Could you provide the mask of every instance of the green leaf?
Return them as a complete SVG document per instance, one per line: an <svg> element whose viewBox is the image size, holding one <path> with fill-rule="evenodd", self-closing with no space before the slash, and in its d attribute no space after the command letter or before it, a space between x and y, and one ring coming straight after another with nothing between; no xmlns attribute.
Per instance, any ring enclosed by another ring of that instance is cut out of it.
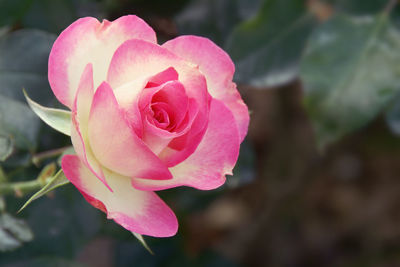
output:
<svg viewBox="0 0 400 267"><path fill-rule="evenodd" d="M0 135L7 136L13 139L15 146L20 149L32 151L36 148L40 125L40 121L31 111L27 105L4 96L0 95Z"/></svg>
<svg viewBox="0 0 400 267"><path fill-rule="evenodd" d="M239 82L253 85L259 87L267 87L280 85L286 83L298 76L298 65L307 39L315 23L314 18L307 10L304 1L280 0L269 0L262 3L264 3L256 16L236 26L229 38L226 48L235 63L236 67L235 79Z"/></svg>
<svg viewBox="0 0 400 267"><path fill-rule="evenodd" d="M38 252L39 255L31 257L21 257L21 259L14 261L13 260L11 264L5 264L10 267L18 267L22 266L37 267L91 267L87 265L77 261L66 258L61 258L55 253L51 253L47 252L44 257L42 254L41 256Z"/></svg>
<svg viewBox="0 0 400 267"><path fill-rule="evenodd" d="M13 150L13 144L12 140L8 137L6 136L0 135L0 161L3 161L7 159L11 154Z"/></svg>
<svg viewBox="0 0 400 267"><path fill-rule="evenodd" d="M7 213L0 213L0 251L7 251L12 250L21 246L23 242L30 242L33 238L33 234L31 230L27 224L23 220L17 219Z"/></svg>
<svg viewBox="0 0 400 267"><path fill-rule="evenodd" d="M49 86L47 74L48 62L48 58L51 48L56 36L42 31L37 30L24 29L0 36L0 94L18 101L26 102L21 89L26 88L33 99L40 99L43 103L48 104L55 98Z"/></svg>
<svg viewBox="0 0 400 267"><path fill-rule="evenodd" d="M222 46L224 45L227 38L236 24L237 25L241 20L247 19L255 13L261 1L259 0L194 0L177 16L175 20L180 34L194 34L208 37L218 44Z"/></svg>
<svg viewBox="0 0 400 267"><path fill-rule="evenodd" d="M336 0L332 2L334 7L338 12L343 12L354 15L360 15L375 14L383 10L386 5L387 5L388 1L389 0L350 0L352 1L346 0Z"/></svg>
<svg viewBox="0 0 400 267"><path fill-rule="evenodd" d="M47 124L54 129L66 135L70 135L71 125L71 112L69 111L59 109L49 108L42 106L30 99L25 90L23 90L26 99L28 103L31 108L36 114L38 116Z"/></svg>
<svg viewBox="0 0 400 267"><path fill-rule="evenodd" d="M18 212L18 213L22 211L24 209L33 201L39 198L53 190L69 183L69 181L65 176L62 170L59 170L49 181L45 186L36 193L22 206Z"/></svg>
<svg viewBox="0 0 400 267"><path fill-rule="evenodd" d="M20 241L15 238L9 233L7 231L0 227L0 252L10 251L15 249L21 246L22 244Z"/></svg>
<svg viewBox="0 0 400 267"><path fill-rule="evenodd" d="M154 255L154 253L150 248L144 239L143 236L137 233L132 232L132 233L138 240L143 246L147 251L153 255Z"/></svg>
<svg viewBox="0 0 400 267"><path fill-rule="evenodd" d="M337 16L319 27L311 37L301 65L301 76L304 87L304 101L305 107L311 119L316 135L318 146L322 148L349 133L365 125L379 114L392 98L396 95L400 88L400 34L390 23L386 14L374 17L365 17L361 18L346 16Z"/></svg>
<svg viewBox="0 0 400 267"><path fill-rule="evenodd" d="M27 106L21 89L24 87L30 89L34 97L48 103L54 98L48 83L47 74L48 57L52 44L57 36L36 30L20 30L0 35L0 134L11 139L16 147L20 150L24 151L28 150L33 152L36 148L39 135L40 121L30 110Z"/></svg>
<svg viewBox="0 0 400 267"><path fill-rule="evenodd" d="M385 113L385 119L388 126L392 133L396 135L400 135L400 95L397 95L397 96L388 108Z"/></svg>
<svg viewBox="0 0 400 267"><path fill-rule="evenodd" d="M15 23L20 19L21 19L31 4L33 0L22 0L14 1L0 0L0 26L3 25L11 25Z"/></svg>

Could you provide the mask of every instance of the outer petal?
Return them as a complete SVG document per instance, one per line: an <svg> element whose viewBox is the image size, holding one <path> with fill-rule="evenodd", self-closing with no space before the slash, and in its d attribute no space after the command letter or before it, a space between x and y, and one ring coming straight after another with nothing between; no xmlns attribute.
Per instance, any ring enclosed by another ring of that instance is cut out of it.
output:
<svg viewBox="0 0 400 267"><path fill-rule="evenodd" d="M101 23L94 18L90 17L83 18L76 21L63 31L55 42L49 57L49 81L53 91L60 102L71 108L78 85L79 78L86 65L91 62L94 67L94 79L95 89L105 79L112 56L117 48L125 41L133 38L145 40L151 42L156 42L156 36L153 30L141 19L135 16L129 15L120 18L112 22L105 20Z"/></svg>
<svg viewBox="0 0 400 267"><path fill-rule="evenodd" d="M132 183L135 188L142 190L147 190L152 191L157 190L161 190L182 185L189 186L204 190L214 189L222 185L225 181L225 174L232 174L232 170L237 160L240 144L239 137L234 125L235 120L230 110L220 101L214 99L211 104L210 117L208 128L201 142L194 153L183 162L170 169L174 179L163 181L153 181L141 179L133 179Z"/></svg>
<svg viewBox="0 0 400 267"><path fill-rule="evenodd" d="M110 86L104 81L97 90L94 96L89 118L88 133L90 143L93 153L102 165L124 176L137 177L152 179L170 179L172 176L168 169L160 160L138 137L133 130L128 124L124 116L124 112L119 109L117 101Z"/></svg>
<svg viewBox="0 0 400 267"><path fill-rule="evenodd" d="M106 181L104 175L100 166L93 154L90 147L87 135L87 127L92 99L94 94L93 81L93 73L91 64L87 64L80 80L77 93L74 102L72 115L71 136L72 143L77 154L87 167L111 190Z"/></svg>
<svg viewBox="0 0 400 267"><path fill-rule="evenodd" d="M87 125L89 117L90 109L94 93L93 74L93 67L91 63L86 65L86 66L81 76L77 90L72 108L73 113L76 113L77 119L82 127L82 131L85 135L87 132Z"/></svg>
<svg viewBox="0 0 400 267"><path fill-rule="evenodd" d="M101 167L92 152L90 146L88 146L88 139L85 140L80 132L78 124L75 117L73 117L73 121L71 129L71 140L75 151L78 156L83 162L93 173L101 182L111 190L113 190L109 186L102 171Z"/></svg>
<svg viewBox="0 0 400 267"><path fill-rule="evenodd" d="M249 121L248 109L247 108L236 89L236 85L232 81L233 75L235 70L234 65L228 54L207 38L195 36L181 36L163 44L164 47L188 61L199 66L200 71L204 74L207 80L208 88L211 95L215 98L222 100L233 113L235 117L241 142L243 140L247 132Z"/></svg>
<svg viewBox="0 0 400 267"><path fill-rule="evenodd" d="M108 180L114 192L111 192L103 185L79 159L76 155L65 155L62 160L62 168L66 176L82 193L87 200L95 207L107 212L107 217L114 220L128 230L136 233L158 237L166 237L175 235L178 227L177 219L171 209L153 192L148 192L136 190L131 186L129 178L105 171Z"/></svg>

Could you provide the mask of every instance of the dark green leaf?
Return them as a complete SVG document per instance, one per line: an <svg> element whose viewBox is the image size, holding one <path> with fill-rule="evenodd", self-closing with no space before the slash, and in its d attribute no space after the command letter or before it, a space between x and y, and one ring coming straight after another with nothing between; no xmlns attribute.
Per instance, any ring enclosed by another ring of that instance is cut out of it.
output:
<svg viewBox="0 0 400 267"><path fill-rule="evenodd" d="M47 31L58 33L65 29L69 24L78 19L75 9L74 4L72 0L41 0L39 1L34 1L22 20L23 26L41 29ZM78 3L84 1L75 1Z"/></svg>
<svg viewBox="0 0 400 267"><path fill-rule="evenodd" d="M36 146L40 125L40 121L27 105L4 96L0 96L0 134L4 136L8 136L13 139L16 147L20 149L29 150L34 150Z"/></svg>
<svg viewBox="0 0 400 267"><path fill-rule="evenodd" d="M3 252L13 250L21 246L22 244L20 241L15 238L9 233L2 228L0 226L0 252Z"/></svg>
<svg viewBox="0 0 400 267"><path fill-rule="evenodd" d="M0 39L0 94L25 103L25 99L22 93L22 87L26 89L34 99L39 99L47 105L54 98L48 83L47 75L48 57L51 47L56 37L55 35L36 30L21 30L4 35Z"/></svg>
<svg viewBox="0 0 400 267"><path fill-rule="evenodd" d="M47 66L48 56L52 45L56 36L36 30L21 30L0 36L0 134L8 137L12 139L16 147L23 150L34 150L37 144L40 121L27 106L22 92L23 87L27 88L35 98L40 98L43 102L48 103L54 98L49 87L47 77Z"/></svg>
<svg viewBox="0 0 400 267"><path fill-rule="evenodd" d="M36 193L22 206L18 212L20 212L25 208L33 201L45 195L51 191L61 186L65 185L69 183L69 181L65 176L62 170L59 170L49 182L40 190Z"/></svg>
<svg viewBox="0 0 400 267"><path fill-rule="evenodd" d="M0 161L3 161L9 157L13 150L13 145L12 141L8 136L0 135Z"/></svg>
<svg viewBox="0 0 400 267"><path fill-rule="evenodd" d="M52 255L53 256L40 257L36 257L32 259L26 260L20 260L14 261L8 265L6 266L13 267L66 267L90 267L86 265L79 262L68 259L56 257Z"/></svg>
<svg viewBox="0 0 400 267"><path fill-rule="evenodd" d="M375 17L367 17L359 18L347 16L336 16L316 30L309 41L307 50L301 65L301 77L304 84L304 102L313 124L316 134L318 144L320 148L361 127L374 118L396 94L400 88L400 34L390 23L386 14Z"/></svg>
<svg viewBox="0 0 400 267"><path fill-rule="evenodd" d="M208 37L218 44L223 46L227 38L234 26L244 19L246 19L253 15L258 7L261 0L194 0L176 17L176 21L178 28L180 34L193 34Z"/></svg>
<svg viewBox="0 0 400 267"><path fill-rule="evenodd" d="M399 135L400 135L400 96L398 95L388 109L385 114L385 118L388 125L390 129L394 134Z"/></svg>
<svg viewBox="0 0 400 267"><path fill-rule="evenodd" d="M238 25L234 30L229 38L226 48L236 65L235 79L240 82L260 87L271 86L276 86L287 82L295 78L298 74L298 64L306 41L314 25L314 19L312 15L307 12L304 1L280 0L265 1L258 14L249 20Z"/></svg>
<svg viewBox="0 0 400 267"><path fill-rule="evenodd" d="M389 0L350 0L352 1L346 0L336 0L331 2L333 2L333 4L334 8L339 12L345 12L349 14L359 15L376 14L383 10L386 5L387 5L388 1Z"/></svg>
<svg viewBox="0 0 400 267"><path fill-rule="evenodd" d="M30 7L31 4L33 0L17 0L13 1L7 0L0 0L0 26L5 25L11 25L17 22L27 11Z"/></svg>
<svg viewBox="0 0 400 267"><path fill-rule="evenodd" d="M33 238L33 234L31 230L27 224L23 220L17 219L7 213L2 213L0 216L0 251L6 251L14 249L22 245L23 242L30 242Z"/></svg>

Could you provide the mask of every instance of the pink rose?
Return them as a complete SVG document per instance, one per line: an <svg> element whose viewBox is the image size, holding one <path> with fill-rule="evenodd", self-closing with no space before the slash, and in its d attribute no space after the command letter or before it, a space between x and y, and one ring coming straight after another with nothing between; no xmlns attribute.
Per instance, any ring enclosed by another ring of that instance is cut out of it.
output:
<svg viewBox="0 0 400 267"><path fill-rule="evenodd" d="M105 20L101 23L90 17L79 19L62 32L54 44L49 59L49 81L53 91L59 101L70 108L72 112L71 140L77 155L65 155L62 160L62 168L66 176L80 191L89 203L105 212L108 217L132 232L159 237L173 236L179 226L175 215L154 191L180 186L189 186L204 190L217 188L224 183L226 174L231 174L238 157L239 147L247 132L249 119L248 110L232 81L234 66L229 56L220 48L208 39L195 36L182 36L158 46L154 31L141 19L135 16L124 16L112 22Z"/></svg>

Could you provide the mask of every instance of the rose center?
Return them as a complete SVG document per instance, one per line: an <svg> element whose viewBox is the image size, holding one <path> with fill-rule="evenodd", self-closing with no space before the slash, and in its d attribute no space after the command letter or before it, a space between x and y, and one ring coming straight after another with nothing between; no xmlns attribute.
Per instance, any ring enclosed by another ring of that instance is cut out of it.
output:
<svg viewBox="0 0 400 267"><path fill-rule="evenodd" d="M166 109L168 109L168 107L166 103L162 103L158 102L160 103L152 103L151 105L151 109L150 116L152 117L151 119L154 125L160 128L164 129L168 129L171 123L170 119L170 115Z"/></svg>

